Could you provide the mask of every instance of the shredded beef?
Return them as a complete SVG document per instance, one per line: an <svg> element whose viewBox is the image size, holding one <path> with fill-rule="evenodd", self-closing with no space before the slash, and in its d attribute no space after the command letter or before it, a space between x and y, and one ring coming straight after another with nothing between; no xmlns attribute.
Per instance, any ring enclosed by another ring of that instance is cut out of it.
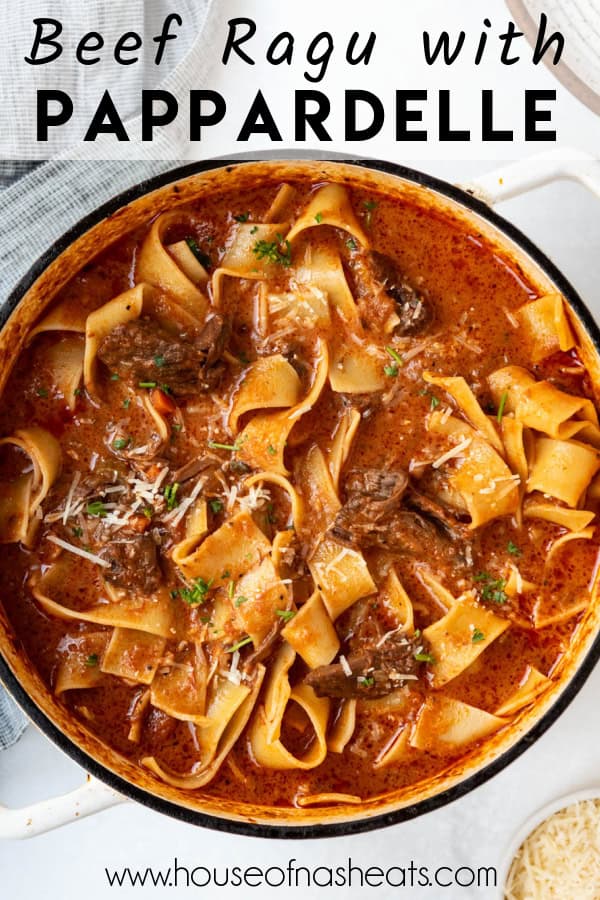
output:
<svg viewBox="0 0 600 900"><path fill-rule="evenodd" d="M403 335L411 335L424 331L432 321L433 315L430 303L411 286L400 272L396 263L390 257L375 251L371 255L374 278L384 286L386 292L394 302L400 321L395 329L396 333Z"/></svg>
<svg viewBox="0 0 600 900"><path fill-rule="evenodd" d="M200 334L192 341L173 334L154 320L144 317L118 326L103 339L98 350L98 358L112 371L135 382L153 382L166 385L177 396L215 388L222 372L220 361L226 341L227 330L222 318L215 313L207 322Z"/></svg>
<svg viewBox="0 0 600 900"><path fill-rule="evenodd" d="M118 537L110 541L100 550L98 555L110 564L110 569L104 569L104 577L111 583L117 587L129 590L145 592L151 592L157 589L161 581L162 576L158 559L157 546L151 534L127 534L121 533Z"/></svg>

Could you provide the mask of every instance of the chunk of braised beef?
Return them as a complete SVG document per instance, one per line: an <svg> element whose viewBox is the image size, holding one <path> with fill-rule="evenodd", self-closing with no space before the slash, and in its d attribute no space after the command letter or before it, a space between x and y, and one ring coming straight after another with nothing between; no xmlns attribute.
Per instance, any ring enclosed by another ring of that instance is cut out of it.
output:
<svg viewBox="0 0 600 900"><path fill-rule="evenodd" d="M109 563L110 567L103 570L104 578L116 587L139 592L152 592L158 588L162 580L162 573L160 568L156 543L152 535L147 533L138 534L128 533L120 533L118 537L111 540L102 547L98 554L102 559Z"/></svg>
<svg viewBox="0 0 600 900"><path fill-rule="evenodd" d="M374 251L371 254L374 276L377 281L382 284L387 294L393 299L400 322L395 328L395 332L402 335L411 335L425 330L431 324L433 313L430 303L412 287L400 271L395 261L384 254Z"/></svg>
<svg viewBox="0 0 600 900"><path fill-rule="evenodd" d="M372 468L352 469L344 481L346 500L337 515L331 530L333 536L347 543L362 542L391 510L397 507L408 484L408 477L402 470L385 470Z"/></svg>
<svg viewBox="0 0 600 900"><path fill-rule="evenodd" d="M223 372L220 362L227 336L227 329L221 316L215 314L209 319L199 335L192 340L173 334L154 320L144 317L118 326L103 339L98 350L98 358L112 371L135 382L166 384L175 395L184 395L214 388Z"/></svg>
<svg viewBox="0 0 600 900"><path fill-rule="evenodd" d="M444 505L427 495L417 490L411 485L407 491L404 500L405 506L418 512L425 518L429 520L454 541L468 540L472 535L467 524L463 522Z"/></svg>
<svg viewBox="0 0 600 900"><path fill-rule="evenodd" d="M384 696L401 687L417 675L420 663L414 658L423 643L399 632L394 632L384 636L374 645L349 654L346 659L346 666L339 663L318 667L310 672L305 678L306 683L310 685L319 697L344 698L375 698Z"/></svg>

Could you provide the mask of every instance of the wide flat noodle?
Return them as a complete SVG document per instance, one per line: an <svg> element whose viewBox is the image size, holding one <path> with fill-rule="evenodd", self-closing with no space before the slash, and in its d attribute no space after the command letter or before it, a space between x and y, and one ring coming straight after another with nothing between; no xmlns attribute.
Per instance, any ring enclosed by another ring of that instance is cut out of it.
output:
<svg viewBox="0 0 600 900"><path fill-rule="evenodd" d="M296 469L296 481L306 509L310 510L310 518L309 525L312 533L324 534L332 524L341 505L322 451L316 444L312 444L299 462Z"/></svg>
<svg viewBox="0 0 600 900"><path fill-rule="evenodd" d="M535 441L535 451L527 486L528 491L539 491L554 497L572 507L577 507L590 482L600 467L600 459L597 451L589 446L573 441L564 441L541 437Z"/></svg>
<svg viewBox="0 0 600 900"><path fill-rule="evenodd" d="M103 656L100 668L104 673L147 685L151 683L163 655L166 642L164 637L133 629L116 627L113 631L110 640Z"/></svg>
<svg viewBox="0 0 600 900"><path fill-rule="evenodd" d="M266 335L268 331L268 321L272 321L278 330L289 324L304 328L328 328L331 322L330 308L327 296L320 288L313 284L297 284L292 291L274 293L268 291L265 281L261 285L261 295L260 299L264 304L264 311L261 316L265 322L262 332Z"/></svg>
<svg viewBox="0 0 600 900"><path fill-rule="evenodd" d="M20 449L30 458L33 469L31 475L27 472L13 482L0 485L0 543L8 543L17 540L31 547L41 520L37 514L50 489L60 474L62 463L62 455L60 445L50 432L43 428L33 425L26 428L19 429L12 435L0 440L0 446L14 446Z"/></svg>
<svg viewBox="0 0 600 900"><path fill-rule="evenodd" d="M491 419L485 414L471 389L463 377L439 377L426 370L423 374L424 381L441 388L450 394L475 430L502 456L505 448Z"/></svg>
<svg viewBox="0 0 600 900"><path fill-rule="evenodd" d="M361 421L361 416L357 409L348 408L340 417L330 444L326 449L326 458L335 491L338 493L341 471L349 456L353 441Z"/></svg>
<svg viewBox="0 0 600 900"><path fill-rule="evenodd" d="M209 280L208 273L191 248L189 243L185 239L172 244L166 245L166 249L171 257L175 260L179 268L188 279L203 292Z"/></svg>
<svg viewBox="0 0 600 900"><path fill-rule="evenodd" d="M271 408L286 408L295 406L299 401L302 389L299 377L295 370L283 356L277 355L259 358L245 369L233 398L229 421L229 427L232 433L236 433L240 417L252 410Z"/></svg>
<svg viewBox="0 0 600 900"><path fill-rule="evenodd" d="M100 663L110 636L108 631L103 631L71 635L67 634L61 640L57 648L59 660L54 681L54 691L58 696L68 690L77 690L95 687L103 681L104 674L100 667Z"/></svg>
<svg viewBox="0 0 600 900"><path fill-rule="evenodd" d="M52 307L47 315L28 333L27 339L28 345L39 333L61 331L68 332L85 333L88 312L78 298L70 298Z"/></svg>
<svg viewBox="0 0 600 900"><path fill-rule="evenodd" d="M540 519L554 523L575 532L584 530L591 522L595 518L595 513L590 511L570 509L552 503L532 500L524 506L524 517L527 519Z"/></svg>
<svg viewBox="0 0 600 900"><path fill-rule="evenodd" d="M340 642L319 591L317 589L296 613L292 619L286 624L282 631L282 636L302 658L310 668L314 668L331 663L340 648Z"/></svg>
<svg viewBox="0 0 600 900"><path fill-rule="evenodd" d="M63 397L66 405L70 410L74 410L77 400L77 394L83 374L84 356L84 341L80 335L66 334L46 349L43 356L43 365L48 368L48 381L59 395Z"/></svg>
<svg viewBox="0 0 600 900"><path fill-rule="evenodd" d="M205 581L218 580L225 571L229 571L234 581L262 560L270 551L272 545L247 512L243 511L225 522L214 532L206 537L195 551L179 561L180 567L186 577L190 579L202 577Z"/></svg>
<svg viewBox="0 0 600 900"><path fill-rule="evenodd" d="M327 244L311 244L306 251L302 263L297 267L295 275L297 284L301 289L315 291L326 297L330 309L335 309L341 318L355 329L359 327L359 319L358 312L353 295L348 284L339 252L333 247Z"/></svg>
<svg viewBox="0 0 600 900"><path fill-rule="evenodd" d="M398 731L378 755L375 760L374 765L374 769L381 769L398 762L410 755L412 749L409 741L411 733L411 727L404 722Z"/></svg>
<svg viewBox="0 0 600 900"><path fill-rule="evenodd" d="M320 591L330 617L333 621L360 598L376 593L376 586L369 572L365 559L359 551L344 546L327 536L318 545L309 561L309 567L316 586Z"/></svg>
<svg viewBox="0 0 600 900"><path fill-rule="evenodd" d="M237 440L239 458L254 468L267 470L283 475L289 474L284 462L284 452L289 433L301 416L310 411L319 398L327 379L328 361L328 351L325 342L319 341L316 348L314 369L311 387L303 400L292 408L278 413L263 414L252 417Z"/></svg>
<svg viewBox="0 0 600 900"><path fill-rule="evenodd" d="M391 566L380 588L378 599L392 614L402 632L410 635L414 634L414 612L412 603L394 568Z"/></svg>
<svg viewBox="0 0 600 900"><path fill-rule="evenodd" d="M282 475L269 471L265 471L256 473L247 477L244 481L244 487L249 488L255 485L261 485L264 483L273 484L280 488L288 494L291 510L292 518L292 522L294 529L299 530L302 524L304 517L304 503L298 492L288 479Z"/></svg>
<svg viewBox="0 0 600 900"><path fill-rule="evenodd" d="M287 585L283 583L270 557L266 556L259 564L245 573L235 585L236 604L234 608L238 619L245 633L251 637L255 647L258 648L273 626L278 621L277 610L285 611L289 605L289 593ZM243 597L243 603L238 599Z"/></svg>
<svg viewBox="0 0 600 900"><path fill-rule="evenodd" d="M152 595L145 597L136 597L106 585L98 591L110 600L107 603L106 599L83 610L74 609L64 605L65 587L72 577L73 565L72 560L67 560L63 554L57 561L50 565L43 575L32 580L30 584L33 595L42 608L50 615L66 620L91 622L97 624L114 626L148 632L163 637L174 637L173 615L172 604L167 590L162 588Z"/></svg>
<svg viewBox="0 0 600 900"><path fill-rule="evenodd" d="M180 211L171 211L158 216L154 222L142 245L137 262L136 277L138 281L146 282L170 294L190 313L200 320L204 319L208 309L208 300L198 284L191 280L164 244L165 235L172 226L181 224L184 220Z"/></svg>
<svg viewBox="0 0 600 900"><path fill-rule="evenodd" d="M385 361L378 348L367 345L350 345L346 342L341 341L332 349L329 370L329 379L332 390L339 393L356 394L365 394L383 390L387 383L384 369Z"/></svg>
<svg viewBox="0 0 600 900"><path fill-rule="evenodd" d="M509 620L499 617L479 603L474 595L470 592L459 597L446 615L425 629L423 633L435 662L431 667L431 683L434 688L439 688L458 676L479 657L481 653L509 627Z"/></svg>
<svg viewBox="0 0 600 900"><path fill-rule="evenodd" d="M451 753L468 745L489 736L507 724L507 720L455 699L438 694L428 696L421 710L410 740L410 745L417 749L438 754Z"/></svg>
<svg viewBox="0 0 600 900"><path fill-rule="evenodd" d="M534 667L529 665L516 691L508 697L496 711L496 715L501 716L512 716L536 700L540 694L548 688L553 682Z"/></svg>
<svg viewBox="0 0 600 900"><path fill-rule="evenodd" d="M202 757L189 775L178 774L160 765L154 757L146 757L140 762L165 782L173 786L189 790L196 790L211 781L240 736L249 719L257 699L264 678L265 670L262 665L258 665L251 685L233 685L225 679L218 679L207 713L210 723L203 727L197 726L197 736L201 747Z"/></svg>
<svg viewBox="0 0 600 900"><path fill-rule="evenodd" d="M328 225L339 228L348 232L366 248L369 248L369 239L360 224L352 208L348 191L342 185L334 184L327 184L313 193L307 206L302 215L298 217L288 235L288 239L292 241L304 230L322 225Z"/></svg>
<svg viewBox="0 0 600 900"><path fill-rule="evenodd" d="M452 442L451 451L456 448L459 452L448 460L454 468L446 474L451 487L460 495L471 518L470 528L474 529L495 518L515 513L519 505L518 475L512 473L502 458L488 442L482 439L472 427L452 416L446 418L443 413L435 412L429 416L428 428L431 432L448 436Z"/></svg>
<svg viewBox="0 0 600 900"><path fill-rule="evenodd" d="M86 330L84 364L84 380L85 386L89 393L93 395L97 394L97 351L103 340L116 328L140 317L145 303L151 295L152 290L148 285L141 283L116 297L96 310L87 317L86 324Z"/></svg>
<svg viewBox="0 0 600 900"><path fill-rule="evenodd" d="M295 657L295 652L284 643L271 667L264 702L256 711L249 729L249 740L252 754L258 764L273 769L310 769L320 765L327 755L326 729L329 715L330 701L326 698L319 698L308 685L301 683L292 689L287 675ZM288 703L297 703L304 711L310 721L314 734L314 738L306 752L299 757L294 756L284 745L280 739L281 730Z"/></svg>
<svg viewBox="0 0 600 900"><path fill-rule="evenodd" d="M576 342L568 318L562 296L557 293L550 293L526 304L517 311L516 315L533 344L530 356L535 363L559 350L567 351L573 348Z"/></svg>
<svg viewBox="0 0 600 900"><path fill-rule="evenodd" d="M151 681L150 701L152 705L176 719L205 725L210 724L207 709L208 666L206 657L200 644L192 643L180 652L155 675Z"/></svg>
<svg viewBox="0 0 600 900"><path fill-rule="evenodd" d="M208 513L206 500L202 498L196 500L189 509L185 522L185 537L172 548L171 556L176 565L184 569L203 538L205 537L208 531Z"/></svg>
<svg viewBox="0 0 600 900"><path fill-rule="evenodd" d="M354 734L356 723L356 714L357 700L353 698L349 698L341 701L338 713L328 734L327 742L329 751L335 753L342 753Z"/></svg>

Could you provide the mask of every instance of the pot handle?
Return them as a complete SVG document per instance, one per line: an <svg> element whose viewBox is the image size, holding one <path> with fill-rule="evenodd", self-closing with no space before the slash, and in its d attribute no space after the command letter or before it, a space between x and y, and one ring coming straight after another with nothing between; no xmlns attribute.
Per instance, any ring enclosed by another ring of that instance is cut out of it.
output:
<svg viewBox="0 0 600 900"><path fill-rule="evenodd" d="M61 796L52 798L17 809L10 809L0 805L0 838L13 839L24 839L41 834L123 802L127 799L88 774L84 783L74 790Z"/></svg>
<svg viewBox="0 0 600 900"><path fill-rule="evenodd" d="M474 179L462 187L490 205L515 197L530 190L560 179L577 181L600 198L600 161L585 152L569 148L558 148L508 164Z"/></svg>

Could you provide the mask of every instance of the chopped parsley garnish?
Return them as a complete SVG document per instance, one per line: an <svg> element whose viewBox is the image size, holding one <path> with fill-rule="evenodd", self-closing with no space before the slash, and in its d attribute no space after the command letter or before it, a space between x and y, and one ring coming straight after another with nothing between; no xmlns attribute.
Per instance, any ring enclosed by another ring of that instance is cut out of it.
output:
<svg viewBox="0 0 600 900"><path fill-rule="evenodd" d="M289 240L284 241L281 234L276 235L277 240L270 242L263 240L258 240L252 249L257 259L261 260L266 259L268 262L287 267L291 266L291 244Z"/></svg>
<svg viewBox="0 0 600 900"><path fill-rule="evenodd" d="M209 440L206 445L211 449L220 449L229 451L233 452L237 452L240 448L238 441L234 444L226 444L213 441Z"/></svg>
<svg viewBox="0 0 600 900"><path fill-rule="evenodd" d="M286 623L290 621L297 613L293 610L284 610L276 609L276 615L280 618Z"/></svg>
<svg viewBox="0 0 600 900"><path fill-rule="evenodd" d="M366 213L364 218L366 227L370 227L372 222L372 217L373 211L377 208L378 204L376 201L371 200L369 201L363 201L363 205L366 209Z"/></svg>
<svg viewBox="0 0 600 900"><path fill-rule="evenodd" d="M358 683L365 687L369 687L375 684L375 679L371 676L362 676L358 678Z"/></svg>
<svg viewBox="0 0 600 900"><path fill-rule="evenodd" d="M179 487L179 483L176 482L171 485L167 485L164 489L164 497L166 501L167 509L169 511L173 510L178 504L177 495Z"/></svg>
<svg viewBox="0 0 600 900"><path fill-rule="evenodd" d="M165 365L166 361L164 356L162 355L158 355L154 357L154 363L158 368L162 368Z"/></svg>
<svg viewBox="0 0 600 900"><path fill-rule="evenodd" d="M267 452L271 455L276 455L277 451L276 450L271 443L267 447Z"/></svg>
<svg viewBox="0 0 600 900"><path fill-rule="evenodd" d="M419 637L420 639L421 633L421 629L416 629L414 632L414 638L418 640Z"/></svg>
<svg viewBox="0 0 600 900"><path fill-rule="evenodd" d="M201 251L195 239L191 237L187 237L185 240L187 245L193 254L203 267L207 268L212 264L209 256Z"/></svg>
<svg viewBox="0 0 600 900"><path fill-rule="evenodd" d="M475 629L472 634L472 643L478 643L485 640L485 635L480 629Z"/></svg>
<svg viewBox="0 0 600 900"><path fill-rule="evenodd" d="M50 395L48 389L44 388L38 388L36 391L37 396L41 398L46 398Z"/></svg>
<svg viewBox="0 0 600 900"><path fill-rule="evenodd" d="M508 597L504 590L506 583L506 579L496 578L488 572L483 571L474 576L474 580L483 584L479 591L480 598L485 601L490 601L499 604L507 603Z"/></svg>
<svg viewBox="0 0 600 900"><path fill-rule="evenodd" d="M415 653L414 657L416 661L429 663L431 664L435 663L435 658L429 653L424 651L420 651L422 652Z"/></svg>
<svg viewBox="0 0 600 900"><path fill-rule="evenodd" d="M518 557L522 555L522 550L510 539L507 546L508 553L514 556Z"/></svg>
<svg viewBox="0 0 600 900"><path fill-rule="evenodd" d="M182 428L183 427L181 423L172 423L172 430L176 432L181 432Z"/></svg>
<svg viewBox="0 0 600 900"><path fill-rule="evenodd" d="M238 354L238 360L244 365L250 364L250 360L246 354L246 353L242 352Z"/></svg>
<svg viewBox="0 0 600 900"><path fill-rule="evenodd" d="M249 636L247 636L242 639L225 650L229 653L234 653L235 651L240 649L248 644L252 642L252 638Z"/></svg>
<svg viewBox="0 0 600 900"><path fill-rule="evenodd" d="M86 662L86 666L91 668L97 666L99 662L99 658L97 654L92 654L87 657Z"/></svg>
<svg viewBox="0 0 600 900"><path fill-rule="evenodd" d="M179 590L179 595L184 601L190 605L199 605L205 602L207 596L212 584L212 579L207 582L200 577L193 580L190 586Z"/></svg>
<svg viewBox="0 0 600 900"><path fill-rule="evenodd" d="M83 390L79 387L74 390L74 396L80 396L83 394Z"/></svg>
<svg viewBox="0 0 600 900"><path fill-rule="evenodd" d="M153 515L154 510L151 506L147 506L143 508L142 512L145 517L149 519L151 519Z"/></svg>
<svg viewBox="0 0 600 900"><path fill-rule="evenodd" d="M252 227L250 231L250 234L255 234L258 230L258 226L256 225Z"/></svg>
<svg viewBox="0 0 600 900"><path fill-rule="evenodd" d="M432 411L436 409L440 404L440 400L435 395L431 395L430 407Z"/></svg>
<svg viewBox="0 0 600 900"><path fill-rule="evenodd" d="M228 586L228 595L230 599L233 599L235 590L235 581L231 580Z"/></svg>
<svg viewBox="0 0 600 900"><path fill-rule="evenodd" d="M145 381L140 381L139 383L138 381L138 386L142 388L152 389L157 387L157 382Z"/></svg>
<svg viewBox="0 0 600 900"><path fill-rule="evenodd" d="M107 511L104 503L99 500L89 502L86 507L86 512L91 516L95 517L102 518L106 517Z"/></svg>
<svg viewBox="0 0 600 900"><path fill-rule="evenodd" d="M504 391L501 396L497 414L497 419L498 423L501 423L504 413L505 406L508 398L508 391Z"/></svg>
<svg viewBox="0 0 600 900"><path fill-rule="evenodd" d="M226 570L222 573L221 578L222 579L226 579L231 577L231 572L228 570Z"/></svg>
<svg viewBox="0 0 600 900"><path fill-rule="evenodd" d="M124 406L122 407L126 409L130 407L131 399L129 398L125 398L122 405Z"/></svg>
<svg viewBox="0 0 600 900"><path fill-rule="evenodd" d="M116 450L121 450L126 448L131 442L131 437L125 438L118 438L113 441L113 448Z"/></svg>
<svg viewBox="0 0 600 900"><path fill-rule="evenodd" d="M215 514L219 513L223 508L223 504L221 500L217 499L213 499L209 501L209 505L211 509L211 511Z"/></svg>
<svg viewBox="0 0 600 900"><path fill-rule="evenodd" d="M321 224L323 220L323 216L321 212L318 212L314 217L317 224Z"/></svg>
<svg viewBox="0 0 600 900"><path fill-rule="evenodd" d="M236 608L238 608L243 604L249 601L247 597L242 595L237 597L234 604Z"/></svg>
<svg viewBox="0 0 600 900"><path fill-rule="evenodd" d="M393 348L389 346L386 346L385 349L388 354L392 359L399 367L404 366L404 360L400 354Z"/></svg>
<svg viewBox="0 0 600 900"><path fill-rule="evenodd" d="M247 212L242 214L236 215L234 216L234 220L239 223L244 223L248 221L250 216L250 212Z"/></svg>
<svg viewBox="0 0 600 900"><path fill-rule="evenodd" d="M398 366L394 364L389 365L384 365L384 372L387 376L394 377L398 376Z"/></svg>
<svg viewBox="0 0 600 900"><path fill-rule="evenodd" d="M110 380L114 381L118 381L119 379L119 374L115 372L111 374L110 379Z"/></svg>
<svg viewBox="0 0 600 900"><path fill-rule="evenodd" d="M81 538L83 535L83 529L79 526L73 526L72 531L73 535L77 538Z"/></svg>
<svg viewBox="0 0 600 900"><path fill-rule="evenodd" d="M346 242L346 246L347 246L349 250L353 251L357 249L357 245L355 240L353 238L349 238Z"/></svg>

